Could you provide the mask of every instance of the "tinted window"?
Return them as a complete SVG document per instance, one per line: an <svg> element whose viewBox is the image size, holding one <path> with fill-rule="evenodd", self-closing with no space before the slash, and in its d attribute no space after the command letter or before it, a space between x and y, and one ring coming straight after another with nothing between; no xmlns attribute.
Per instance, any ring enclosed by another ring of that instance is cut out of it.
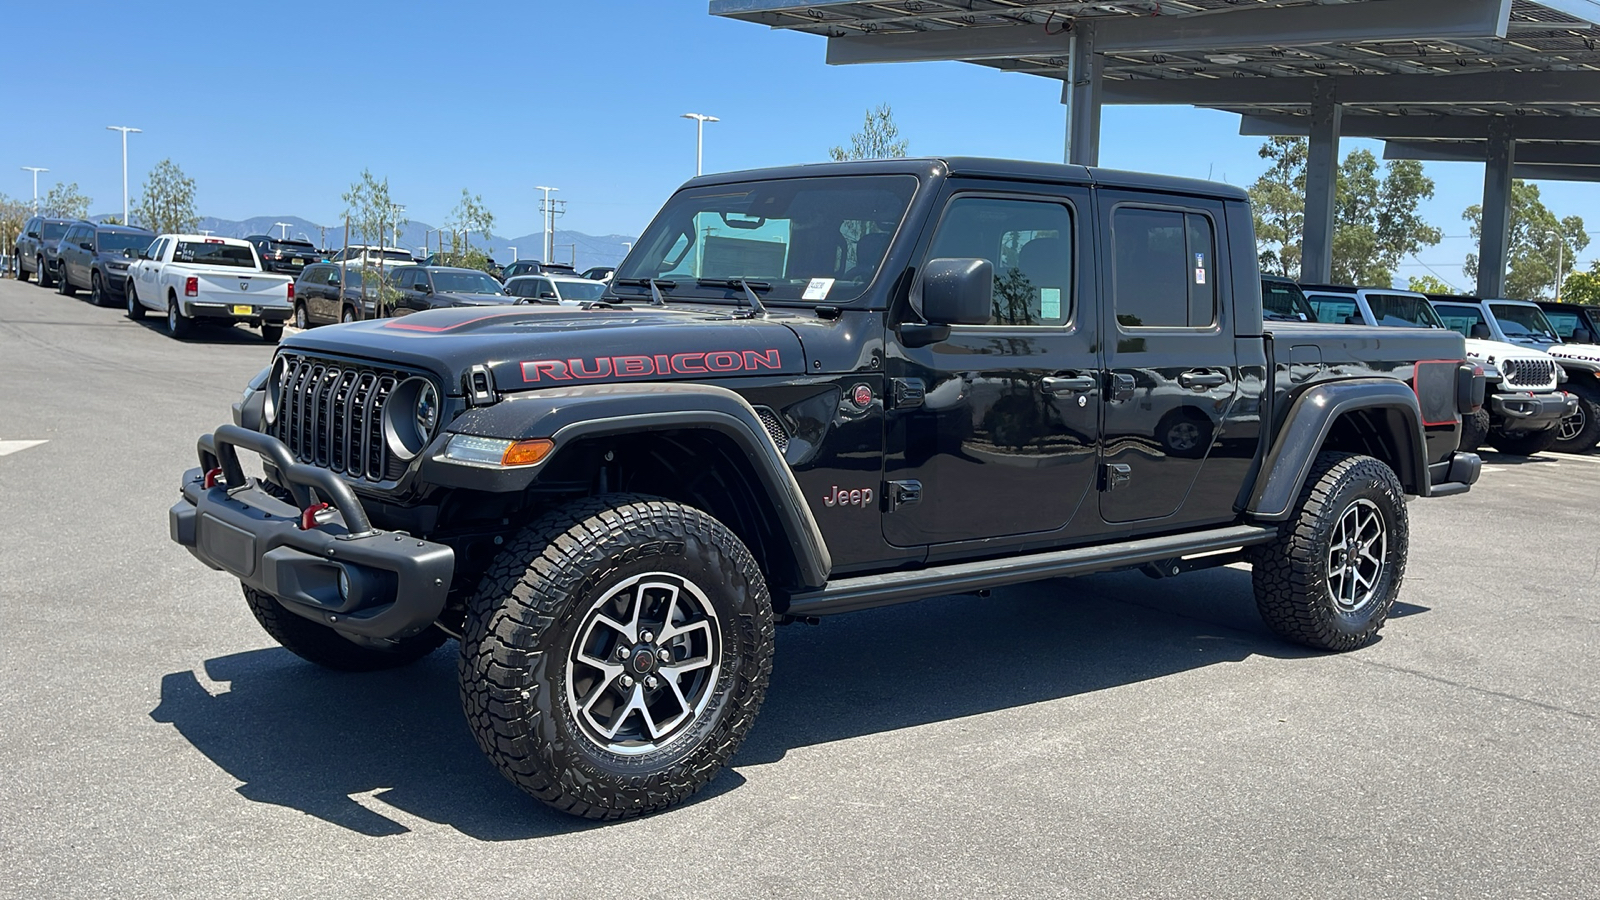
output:
<svg viewBox="0 0 1600 900"><path fill-rule="evenodd" d="M1113 213L1114 276L1116 317L1120 327L1207 327L1215 321L1216 293L1214 266L1214 236L1210 220L1198 214L1122 206Z"/></svg>
<svg viewBox="0 0 1600 900"><path fill-rule="evenodd" d="M1446 327L1467 337L1487 339L1492 338L1484 315L1477 307L1453 304L1434 304L1434 308Z"/></svg>
<svg viewBox="0 0 1600 900"><path fill-rule="evenodd" d="M1425 297L1393 294L1369 293L1365 297L1377 325L1396 327L1442 327L1442 323Z"/></svg>
<svg viewBox="0 0 1600 900"><path fill-rule="evenodd" d="M478 272L439 271L432 273L432 280L436 291L443 293L481 293L496 294L503 293L501 284L489 275Z"/></svg>
<svg viewBox="0 0 1600 900"><path fill-rule="evenodd" d="M1490 308L1500 325L1502 330L1508 337L1517 338L1521 337L1554 338L1555 334L1541 310L1536 307L1513 304L1490 303Z"/></svg>
<svg viewBox="0 0 1600 900"><path fill-rule="evenodd" d="M148 245L150 238L149 234L144 234L121 232L98 232L97 237L97 249L103 253L120 253L125 250L130 249L137 251Z"/></svg>
<svg viewBox="0 0 1600 900"><path fill-rule="evenodd" d="M1339 324L1364 324L1359 311L1354 297L1313 293L1306 296L1319 322Z"/></svg>
<svg viewBox="0 0 1600 900"><path fill-rule="evenodd" d="M1073 221L1070 208L1060 203L960 196L949 203L928 253L928 258L981 258L991 261L994 279L992 325L1059 325L1071 320L1072 306Z"/></svg>
<svg viewBox="0 0 1600 900"><path fill-rule="evenodd" d="M1281 282L1263 281L1262 293L1265 318L1284 320L1298 320L1314 319L1314 315L1297 285Z"/></svg>
<svg viewBox="0 0 1600 900"><path fill-rule="evenodd" d="M1581 326L1581 319L1576 311L1558 311L1546 310L1546 317L1554 328L1557 334L1565 340L1571 339L1573 335Z"/></svg>
<svg viewBox="0 0 1600 900"><path fill-rule="evenodd" d="M537 289L534 278L512 278L505 286L505 290L513 296L524 298L532 298L537 296Z"/></svg>
<svg viewBox="0 0 1600 900"><path fill-rule="evenodd" d="M45 241L57 241L65 234L68 229L67 223L51 222L45 222L43 225L42 236Z"/></svg>
<svg viewBox="0 0 1600 900"><path fill-rule="evenodd" d="M173 262L246 268L255 268L257 264L253 250L248 244L233 244L223 243L178 241L173 257Z"/></svg>
<svg viewBox="0 0 1600 900"><path fill-rule="evenodd" d="M561 299L569 301L587 301L598 300L605 293L606 285L597 282L588 283L569 281L555 282L555 288Z"/></svg>

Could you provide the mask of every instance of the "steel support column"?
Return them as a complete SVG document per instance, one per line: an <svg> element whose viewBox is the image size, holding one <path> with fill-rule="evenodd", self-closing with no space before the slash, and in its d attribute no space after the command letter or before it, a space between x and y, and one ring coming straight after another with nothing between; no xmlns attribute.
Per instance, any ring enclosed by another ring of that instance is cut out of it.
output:
<svg viewBox="0 0 1600 900"><path fill-rule="evenodd" d="M1069 107L1071 111L1068 159L1069 163L1087 166L1099 166L1099 150L1102 107L1102 81L1103 61L1096 51L1095 25L1079 20L1071 65L1072 79L1064 88L1064 94L1070 93Z"/></svg>
<svg viewBox="0 0 1600 900"><path fill-rule="evenodd" d="M1488 133L1478 266L1477 291L1481 298L1503 297L1507 263L1511 213L1511 194L1515 161L1515 143L1510 119L1498 117L1491 123Z"/></svg>
<svg viewBox="0 0 1600 900"><path fill-rule="evenodd" d="M1342 108L1337 101L1332 80L1318 79L1312 86L1311 120L1307 163L1301 269L1301 281L1325 283L1331 280L1332 263L1331 259Z"/></svg>

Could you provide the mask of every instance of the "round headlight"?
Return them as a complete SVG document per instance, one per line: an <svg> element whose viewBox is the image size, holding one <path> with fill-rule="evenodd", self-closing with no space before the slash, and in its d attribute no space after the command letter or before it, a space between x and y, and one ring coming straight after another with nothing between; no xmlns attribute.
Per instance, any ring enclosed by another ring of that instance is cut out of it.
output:
<svg viewBox="0 0 1600 900"><path fill-rule="evenodd" d="M437 391L431 382L426 382L418 392L415 407L415 423L420 434L425 438L430 437L438 423L439 413L439 404Z"/></svg>

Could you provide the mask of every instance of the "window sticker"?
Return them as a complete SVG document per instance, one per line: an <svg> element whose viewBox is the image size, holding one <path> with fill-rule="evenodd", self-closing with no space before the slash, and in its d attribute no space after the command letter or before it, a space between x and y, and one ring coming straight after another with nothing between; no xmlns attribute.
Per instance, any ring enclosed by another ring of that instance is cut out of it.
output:
<svg viewBox="0 0 1600 900"><path fill-rule="evenodd" d="M833 278L811 278L802 295L802 300L812 301L826 299L835 281Z"/></svg>
<svg viewBox="0 0 1600 900"><path fill-rule="evenodd" d="M1202 285L1206 284L1206 271L1202 268L1197 268L1195 271L1195 283L1198 285Z"/></svg>
<svg viewBox="0 0 1600 900"><path fill-rule="evenodd" d="M1041 318L1045 320L1054 320L1061 318L1061 288L1041 288Z"/></svg>

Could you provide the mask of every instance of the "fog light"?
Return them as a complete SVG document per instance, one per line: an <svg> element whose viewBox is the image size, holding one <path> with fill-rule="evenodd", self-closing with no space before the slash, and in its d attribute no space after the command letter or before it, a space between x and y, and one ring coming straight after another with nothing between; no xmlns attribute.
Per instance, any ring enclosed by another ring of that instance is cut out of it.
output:
<svg viewBox="0 0 1600 900"><path fill-rule="evenodd" d="M341 600L348 600L350 593L350 580L347 570L340 568L338 578L338 585L339 595Z"/></svg>

